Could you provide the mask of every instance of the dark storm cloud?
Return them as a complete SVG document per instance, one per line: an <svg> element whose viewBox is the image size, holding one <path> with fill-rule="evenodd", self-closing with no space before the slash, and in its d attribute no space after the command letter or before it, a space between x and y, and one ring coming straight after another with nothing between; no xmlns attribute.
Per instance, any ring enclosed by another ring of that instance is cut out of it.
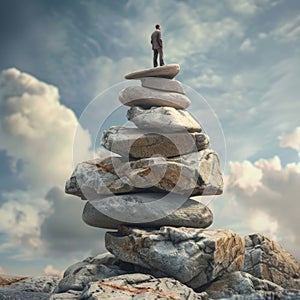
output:
<svg viewBox="0 0 300 300"><path fill-rule="evenodd" d="M53 212L44 222L41 227L41 238L47 248L46 253L51 256L55 256L64 255L64 257L72 257L79 253L98 253L106 251L103 244L104 242L104 230L88 226L83 222L81 218L84 203L85 202L76 197L65 195L61 189L57 188L53 188L47 193L46 200L52 203Z"/></svg>

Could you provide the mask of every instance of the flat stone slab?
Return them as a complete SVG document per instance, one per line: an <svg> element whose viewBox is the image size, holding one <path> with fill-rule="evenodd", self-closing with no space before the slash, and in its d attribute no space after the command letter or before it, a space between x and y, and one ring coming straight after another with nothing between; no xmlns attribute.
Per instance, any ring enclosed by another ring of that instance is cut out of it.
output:
<svg viewBox="0 0 300 300"><path fill-rule="evenodd" d="M80 299L102 300L106 299L117 300L132 300L136 299L145 300L143 299L152 300L178 300L182 299L197 300L207 300L207 293L196 293L190 288L172 278L156 278L149 275L138 273L122 275L105 279L95 282L91 282L83 292Z"/></svg>
<svg viewBox="0 0 300 300"><path fill-rule="evenodd" d="M131 86L122 90L119 94L119 99L121 103L127 106L140 106L144 108L149 108L153 106L166 106L173 107L177 109L185 109L189 107L191 103L188 97L184 95L179 93L162 91L157 90L143 87L139 86Z"/></svg>
<svg viewBox="0 0 300 300"><path fill-rule="evenodd" d="M178 195L168 195L168 199L164 202L160 200L167 195L159 193L141 193L139 194L134 194L116 195L97 200L88 201L85 206L82 217L85 223L91 226L102 228L116 229L120 225L132 225L145 228L159 228L162 226L186 227L205 228L211 225L213 221L213 214L209 208L196 200L183 198ZM172 211L172 207L168 204L172 200L172 204L179 207L177 210ZM147 220L154 220L149 222Z"/></svg>
<svg viewBox="0 0 300 300"><path fill-rule="evenodd" d="M101 143L105 148L112 152L128 158L128 157L135 158L147 158L156 155L160 155L164 157L172 157L194 152L208 148L209 144L209 140L208 136L202 133L176 132L178 133L162 133L155 131L142 130L135 128L128 128L115 126L103 131Z"/></svg>
<svg viewBox="0 0 300 300"><path fill-rule="evenodd" d="M201 151L188 154L173 158L165 159L161 157L155 157L136 160L127 162L118 157L111 157L104 159L97 159L81 163L77 165L70 179L66 182L65 193L76 195L84 199L92 200L100 198L104 195L143 192L170 192L187 196L206 195L214 195L223 193L223 182L218 156L213 150L206 149Z"/></svg>
<svg viewBox="0 0 300 300"><path fill-rule="evenodd" d="M127 113L127 117L129 121L133 122L138 128L143 129L156 129L162 132L175 132L179 131L200 132L202 131L200 124L192 117L188 111L176 109L172 107L153 107L149 109L144 109L140 107L135 106L130 108Z"/></svg>
<svg viewBox="0 0 300 300"><path fill-rule="evenodd" d="M143 87L151 88L153 89L165 91L181 93L182 94L184 94L183 86L182 85L179 81L175 80L168 79L164 78L154 77L145 77L140 79Z"/></svg>
<svg viewBox="0 0 300 300"><path fill-rule="evenodd" d="M158 77L171 79L175 77L179 72L181 67L177 64L170 64L159 67L142 70L139 70L129 74L125 75L125 79L139 79L145 77Z"/></svg>
<svg viewBox="0 0 300 300"><path fill-rule="evenodd" d="M136 264L149 269L155 268L163 272L185 284L195 289L200 287L227 273L240 270L243 267L245 247L243 238L229 230L210 230L182 227L179 228L166 226L162 227L158 230L142 229L124 226L120 226L118 232L107 232L105 236L105 243L107 250L121 260L130 263Z"/></svg>

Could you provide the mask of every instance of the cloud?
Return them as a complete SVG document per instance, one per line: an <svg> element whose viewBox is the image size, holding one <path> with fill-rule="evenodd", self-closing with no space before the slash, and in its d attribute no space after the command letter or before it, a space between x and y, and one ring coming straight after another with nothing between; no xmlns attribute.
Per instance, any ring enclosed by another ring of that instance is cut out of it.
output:
<svg viewBox="0 0 300 300"><path fill-rule="evenodd" d="M250 194L252 194L257 191L258 188L262 185L261 180L263 175L261 170L250 162L249 161L245 161L241 163L237 162L229 162L230 174L230 178L228 181L228 185L233 188L237 187L238 188L243 190Z"/></svg>
<svg viewBox="0 0 300 300"><path fill-rule="evenodd" d="M232 0L229 2L232 10L237 13L245 15L252 15L256 13L258 9L258 8L254 0Z"/></svg>
<svg viewBox="0 0 300 300"><path fill-rule="evenodd" d="M82 213L85 202L77 198L77 197L65 195L63 191L57 187L49 191L46 197L47 201L52 204L53 213L47 217L41 226L41 240L46 247L46 251L50 256L58 258L62 257L70 259L84 255L87 253L91 254L91 252L97 253L106 251L103 243L104 241L104 230L86 225L81 218Z"/></svg>
<svg viewBox="0 0 300 300"><path fill-rule="evenodd" d="M62 270L60 270L55 268L50 264L49 264L44 268L43 273L44 271L44 275L49 276L57 276L62 277L64 271Z"/></svg>
<svg viewBox="0 0 300 300"><path fill-rule="evenodd" d="M238 214L244 225L242 226L244 231L258 231L274 238L299 259L300 259L300 253L299 218L298 213L300 209L299 201L295 201L300 193L300 163L293 163L283 166L279 157L276 156L270 159L261 159L254 162L245 161L241 162L229 162L229 175L226 179L226 188L225 197L238 206L234 213Z"/></svg>
<svg viewBox="0 0 300 300"><path fill-rule="evenodd" d="M280 136L279 138L281 147L289 147L297 151L299 156L300 156L300 126L296 128L295 129L292 133L285 135Z"/></svg>
<svg viewBox="0 0 300 300"><path fill-rule="evenodd" d="M259 39L264 39L268 37L268 35L266 33L262 32L258 34Z"/></svg>
<svg viewBox="0 0 300 300"><path fill-rule="evenodd" d="M299 14L295 16L295 17L283 22L274 30L271 33L275 38L282 42L294 42L299 40L300 36L300 16Z"/></svg>
<svg viewBox="0 0 300 300"><path fill-rule="evenodd" d="M247 38L248 39L245 39L242 43L240 47L240 50L243 52L253 52L255 49L252 44L251 39Z"/></svg>
<svg viewBox="0 0 300 300"><path fill-rule="evenodd" d="M193 78L187 81L187 83L195 88L199 88L200 89L204 87L209 88L214 88L222 85L223 81L222 77L220 75L213 73L215 72L211 69L205 69L207 70L203 70L203 74L199 76Z"/></svg>
<svg viewBox="0 0 300 300"><path fill-rule="evenodd" d="M45 199L46 193L54 186L64 186L65 181L71 173L73 168L73 139L76 130L82 140L80 152L82 158L90 155L89 148L91 143L89 133L81 128L74 113L59 102L59 94L57 88L41 81L30 75L13 68L3 71L0 75L0 87L1 91L0 100L0 149L3 149L12 160L11 168L16 178L21 178L24 183L24 190L16 190L8 192L2 189L1 194L2 204L0 208L0 232L5 234L7 242L1 245L0 251L8 253L19 259L26 259L35 258L47 250L41 239L41 226L45 220L55 212L55 207L52 207L52 203ZM22 167L16 167L21 163Z"/></svg>

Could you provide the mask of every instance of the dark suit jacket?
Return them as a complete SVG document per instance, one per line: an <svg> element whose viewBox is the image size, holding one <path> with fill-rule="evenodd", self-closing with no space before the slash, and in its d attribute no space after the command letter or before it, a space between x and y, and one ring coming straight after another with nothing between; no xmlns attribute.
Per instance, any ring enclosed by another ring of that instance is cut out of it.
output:
<svg viewBox="0 0 300 300"><path fill-rule="evenodd" d="M157 49L159 49L163 47L162 42L161 36L161 32L160 30L156 30L152 33L151 38L152 50Z"/></svg>

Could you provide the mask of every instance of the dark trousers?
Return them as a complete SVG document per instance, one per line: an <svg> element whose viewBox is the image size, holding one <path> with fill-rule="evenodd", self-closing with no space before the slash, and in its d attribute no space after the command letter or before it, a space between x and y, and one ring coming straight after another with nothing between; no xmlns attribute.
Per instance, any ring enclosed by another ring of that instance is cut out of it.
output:
<svg viewBox="0 0 300 300"><path fill-rule="evenodd" d="M160 49L154 49L153 52L154 50L153 55L153 66L156 67L157 67L158 63L157 65L157 59L159 54L160 67L161 66L165 65L164 64L163 56L163 52L162 48L158 48Z"/></svg>

